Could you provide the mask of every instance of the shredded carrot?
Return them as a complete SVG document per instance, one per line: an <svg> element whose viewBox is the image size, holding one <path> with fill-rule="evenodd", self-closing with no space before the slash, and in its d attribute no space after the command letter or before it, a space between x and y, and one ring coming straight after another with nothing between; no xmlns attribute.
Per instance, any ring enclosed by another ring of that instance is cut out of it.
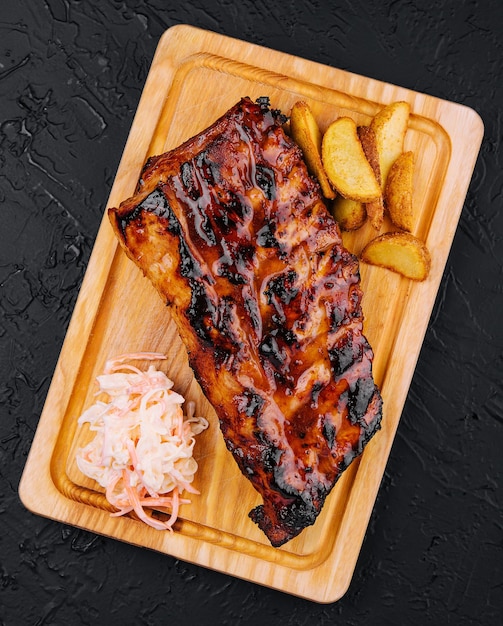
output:
<svg viewBox="0 0 503 626"><path fill-rule="evenodd" d="M194 416L194 403L188 403L186 419L182 409L184 398L172 390L173 382L151 364L145 372L130 364L130 360L165 360L165 355L153 352L122 354L106 362L103 374L97 377L99 388L98 394L106 393L106 401L99 400L85 411L79 419L80 424L87 423L96 436L89 444L77 452L77 464L82 473L98 482L105 490L105 497L118 510L111 515L120 516L134 511L143 522L159 530L171 530L177 518L181 504L189 504L190 500L179 497L184 490L193 494L199 493L191 484L198 467L192 453L195 443L195 436L208 427L207 419ZM166 522L155 519L147 510L155 507L169 510L169 517Z"/></svg>

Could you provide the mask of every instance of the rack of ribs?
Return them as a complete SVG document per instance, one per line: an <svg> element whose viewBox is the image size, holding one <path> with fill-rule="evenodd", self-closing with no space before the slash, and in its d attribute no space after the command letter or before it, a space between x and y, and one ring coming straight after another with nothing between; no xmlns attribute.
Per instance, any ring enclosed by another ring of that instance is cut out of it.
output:
<svg viewBox="0 0 503 626"><path fill-rule="evenodd" d="M380 427L383 400L372 376L373 351L364 336L358 259L343 247L338 226L323 203L318 183L308 174L301 151L283 130L285 116L269 107L268 98L244 98L208 128L170 152L150 158L143 169L135 195L107 212L124 253L141 268L167 303L189 356L189 363L206 397L215 409L226 445L245 477L249 479L264 501L248 514L277 548L315 521L338 478Z"/></svg>

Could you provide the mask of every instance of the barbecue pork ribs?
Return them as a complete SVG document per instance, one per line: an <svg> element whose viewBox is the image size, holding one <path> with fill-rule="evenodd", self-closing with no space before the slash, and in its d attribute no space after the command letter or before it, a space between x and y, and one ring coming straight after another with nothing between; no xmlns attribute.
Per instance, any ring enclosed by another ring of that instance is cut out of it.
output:
<svg viewBox="0 0 503 626"><path fill-rule="evenodd" d="M318 183L309 176L300 150L283 131L284 116L269 107L268 98L244 98L207 129L170 152L148 159L135 195L108 213L122 248L152 282L170 308L189 355L189 362L202 389L217 413L226 444L243 473L264 499L249 515L276 548L293 538L316 520L326 498L344 469L358 456L381 423L382 399L372 377L372 350L362 332L361 294L358 260L342 246L340 232L321 199Z"/></svg>

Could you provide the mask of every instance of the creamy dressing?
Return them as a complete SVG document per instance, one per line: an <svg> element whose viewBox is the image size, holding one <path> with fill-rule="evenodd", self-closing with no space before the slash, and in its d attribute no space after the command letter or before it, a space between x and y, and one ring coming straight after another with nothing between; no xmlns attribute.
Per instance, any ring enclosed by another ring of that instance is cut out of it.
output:
<svg viewBox="0 0 503 626"><path fill-rule="evenodd" d="M87 424L95 436L89 444L77 451L76 461L81 472L105 488L107 500L118 510L116 516L133 511L146 523L159 530L171 529L176 519L179 505L190 501L181 499L180 495L184 490L194 494L199 492L191 485L198 467L193 455L195 436L207 428L209 424L204 417L193 417L193 406L190 402L185 416L182 409L185 399L173 390L173 381L151 364L146 371L142 371L126 362L135 359L150 360L165 359L164 355L153 353L136 353L121 356L108 362L104 374L97 377L99 388L98 394L104 394L104 399L99 399L81 415L79 424ZM169 508L172 514L167 522L155 519L144 509L153 507Z"/></svg>

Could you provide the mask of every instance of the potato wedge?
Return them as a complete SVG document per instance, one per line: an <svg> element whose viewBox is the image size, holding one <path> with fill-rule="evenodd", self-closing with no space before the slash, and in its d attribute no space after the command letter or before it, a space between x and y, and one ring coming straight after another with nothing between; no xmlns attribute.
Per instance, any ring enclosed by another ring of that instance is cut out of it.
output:
<svg viewBox="0 0 503 626"><path fill-rule="evenodd" d="M379 159L379 153L377 147L375 131L368 126L358 126L357 131L358 137L360 141L365 155L373 171L378 183L381 184L381 179Z"/></svg>
<svg viewBox="0 0 503 626"><path fill-rule="evenodd" d="M330 124L322 138L322 162L328 177L334 188L344 197L362 202L370 202L382 196L382 190L366 157L357 133L357 126L353 119L346 117L341 117Z"/></svg>
<svg viewBox="0 0 503 626"><path fill-rule="evenodd" d="M384 193L386 208L394 225L403 230L411 232L413 225L413 201L412 203L413 188L414 154L411 150L400 155L393 164L389 172Z"/></svg>
<svg viewBox="0 0 503 626"><path fill-rule="evenodd" d="M336 194L330 183L322 163L321 154L322 134L314 117L311 110L306 102L302 101L297 101L291 109L290 118L290 133L292 138L302 150L309 172L318 180L323 194L325 198L331 199L335 198Z"/></svg>
<svg viewBox="0 0 503 626"><path fill-rule="evenodd" d="M381 186L381 177L379 159L379 155L377 147L376 138L374 130L366 126L360 126L357 130L360 141L365 155L374 172L377 181ZM384 205L383 198L381 195L378 199L366 204L365 211L373 227L377 230L381 228L384 216Z"/></svg>
<svg viewBox="0 0 503 626"><path fill-rule="evenodd" d="M364 204L356 200L348 199L340 195L334 200L332 207L332 214L342 230L347 231L355 230L363 226L367 218L367 213Z"/></svg>
<svg viewBox="0 0 503 626"><path fill-rule="evenodd" d="M429 273L431 265L431 257L426 245L421 240L407 232L394 232L381 235L370 241L362 251L360 257L363 262L385 268L398 273L412 280L421 281L425 280Z"/></svg>
<svg viewBox="0 0 503 626"><path fill-rule="evenodd" d="M377 149L379 156L379 160L382 190L384 189L389 171L393 163L403 151L404 139L408 126L410 111L410 106L407 102L401 101L397 101L388 105L375 115L371 122L370 127L375 133Z"/></svg>
<svg viewBox="0 0 503 626"><path fill-rule="evenodd" d="M384 217L384 208L383 201L379 199L365 204L365 210L370 222L375 230L379 231L383 223Z"/></svg>

